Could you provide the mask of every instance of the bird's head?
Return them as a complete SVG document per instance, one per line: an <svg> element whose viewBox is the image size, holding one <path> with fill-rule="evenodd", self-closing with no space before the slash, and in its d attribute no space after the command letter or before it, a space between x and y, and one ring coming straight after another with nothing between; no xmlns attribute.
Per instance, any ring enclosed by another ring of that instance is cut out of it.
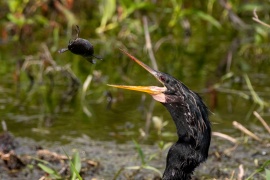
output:
<svg viewBox="0 0 270 180"><path fill-rule="evenodd" d="M154 86L135 86L119 85L115 85L107 84L110 86L123 89L131 90L148 93L149 94L157 101L162 102L160 103L165 103L169 102L172 96L177 95L177 80L173 77L165 73L155 70L147 65L140 61L136 58L125 51L121 50L124 53L128 56L134 61L146 70L156 78L163 86L164 87ZM174 97L177 98L177 96Z"/></svg>

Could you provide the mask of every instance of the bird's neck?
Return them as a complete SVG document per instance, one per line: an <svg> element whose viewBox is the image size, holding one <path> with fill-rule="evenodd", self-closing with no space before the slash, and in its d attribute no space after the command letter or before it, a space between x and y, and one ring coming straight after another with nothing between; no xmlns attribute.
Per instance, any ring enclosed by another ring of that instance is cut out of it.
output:
<svg viewBox="0 0 270 180"><path fill-rule="evenodd" d="M175 174L175 178L168 174L174 174L174 172L167 171L167 174L164 173L163 178L162 176L162 180L191 180L191 175L189 174L183 173L185 172L179 172L178 170L178 174Z"/></svg>
<svg viewBox="0 0 270 180"><path fill-rule="evenodd" d="M171 115L175 123L177 130L178 140L170 149L168 153L167 158L166 168L163 175L163 180L172 179L191 179L191 176L194 170L201 162L205 161L208 155L208 151L210 143L211 137L211 130L210 123L208 119L208 115L207 108L202 104L199 110L192 109L187 106L180 103L167 103L162 104L167 108Z"/></svg>
<svg viewBox="0 0 270 180"><path fill-rule="evenodd" d="M177 130L177 134L180 139L186 136L188 136L187 135L189 131L189 125L187 121L187 119L189 116L189 112L186 111L181 105L182 104L174 103L165 103L167 104L163 104L167 109L171 115L174 122L176 126Z"/></svg>
<svg viewBox="0 0 270 180"><path fill-rule="evenodd" d="M162 180L191 180L191 174L193 173L189 174L188 174L183 171L172 168L171 168L168 166L167 166L162 178Z"/></svg>
<svg viewBox="0 0 270 180"><path fill-rule="evenodd" d="M194 170L200 163L200 162L196 156L197 156L192 149L188 144L181 143L180 144L178 140L170 149L167 156L166 168L163 175L163 180L187 180L191 179L191 176Z"/></svg>

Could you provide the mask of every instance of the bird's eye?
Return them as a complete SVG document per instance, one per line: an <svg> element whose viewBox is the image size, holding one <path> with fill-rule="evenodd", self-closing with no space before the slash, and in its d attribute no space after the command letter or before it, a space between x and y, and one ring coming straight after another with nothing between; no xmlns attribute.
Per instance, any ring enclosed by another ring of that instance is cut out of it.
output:
<svg viewBox="0 0 270 180"><path fill-rule="evenodd" d="M164 76L160 76L160 80L164 82L166 81L166 78Z"/></svg>

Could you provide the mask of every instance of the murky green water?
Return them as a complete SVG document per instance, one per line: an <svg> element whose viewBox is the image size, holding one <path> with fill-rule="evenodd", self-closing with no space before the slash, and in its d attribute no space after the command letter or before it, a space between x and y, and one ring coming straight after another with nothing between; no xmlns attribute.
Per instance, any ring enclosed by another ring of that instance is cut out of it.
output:
<svg viewBox="0 0 270 180"><path fill-rule="evenodd" d="M54 86L52 89L48 75L43 74L42 82L38 82L39 72L38 68L33 66L33 73L36 80L31 90L28 89L30 82L24 70L21 71L20 78L20 83L14 79L18 55L13 55L8 48L3 45L3 50L1 53L1 63L0 106L1 120L5 121L9 130L17 136L30 137L36 140L45 140L53 143L57 142L64 143L68 143L70 138L77 137L85 134L93 139L100 140L114 141L122 143L133 139L139 139L140 135L140 129L145 129L146 113L152 100L150 96L134 92L113 89L105 84L157 85L158 83L154 78L148 75L146 71L128 59L123 57L118 49L113 49L114 53L109 56L105 56L103 61L98 61L96 65L92 65L79 56L73 55L69 52L65 54L58 54L55 52L51 52L59 66L71 63L70 69L74 72L80 82L78 92L73 96L67 96L67 98L62 98L69 90L69 80L62 72L53 72L52 75L54 79ZM205 92L207 83L218 83L218 79L213 71L221 58L217 56L223 53L225 49L213 49L213 54L204 53L200 50L194 55L187 55L178 51L176 46L176 49L169 52L168 59L164 59L168 53L166 49L158 51L156 54L157 62L161 71L166 71L180 79L192 89L197 92L201 93L207 104L210 104L210 94ZM232 121L238 121L244 124L248 127L252 127L256 121L252 114L252 111L258 109L258 105L254 105L253 100L246 100L234 94L222 92L217 92L217 98L218 102L215 109L211 109L212 113L211 118L213 126L213 130L223 132L233 136L239 132L232 127ZM162 130L165 136L159 137L155 129L151 124L150 131L150 136L146 142L153 143L157 140L173 141L176 138L174 134L175 130L174 124L165 108L161 104L156 103L154 108L153 115L161 117L170 123ZM269 94L265 93L269 90L269 85L268 74L258 73L250 71L249 77L254 87L260 94L263 99L269 99ZM250 95L243 79L236 79L240 76L235 76L235 80L229 81L222 86L222 90L227 89L243 91ZM84 99L82 100L83 85L88 75L92 74L95 72L94 78L90 84ZM149 64L149 59L146 53L141 60ZM267 110L263 110L265 119L269 121L269 116ZM194 61L193 57L196 59L201 58L200 63ZM112 102L109 106L109 98L112 98ZM91 112L90 116L85 113L86 111ZM174 62L172 66L167 62ZM111 97L105 95L109 92ZM13 47L9 43L8 47ZM101 75L96 75L98 71ZM211 48L215 47L212 43Z"/></svg>

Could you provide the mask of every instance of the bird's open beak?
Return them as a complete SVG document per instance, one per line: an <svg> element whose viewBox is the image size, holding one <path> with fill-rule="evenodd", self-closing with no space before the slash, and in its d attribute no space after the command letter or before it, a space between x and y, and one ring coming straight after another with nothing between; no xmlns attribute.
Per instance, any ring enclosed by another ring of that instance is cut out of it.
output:
<svg viewBox="0 0 270 180"><path fill-rule="evenodd" d="M145 92L151 95L156 95L161 93L165 91L166 91L166 87L148 86L133 86L119 85L115 85L107 84L110 86L123 89L132 90L136 91ZM121 49L120 49L123 53L127 55L134 61L141 66L151 74L155 77L163 84L158 78L158 71L155 70L151 68L142 62L140 61L136 58L125 51Z"/></svg>

